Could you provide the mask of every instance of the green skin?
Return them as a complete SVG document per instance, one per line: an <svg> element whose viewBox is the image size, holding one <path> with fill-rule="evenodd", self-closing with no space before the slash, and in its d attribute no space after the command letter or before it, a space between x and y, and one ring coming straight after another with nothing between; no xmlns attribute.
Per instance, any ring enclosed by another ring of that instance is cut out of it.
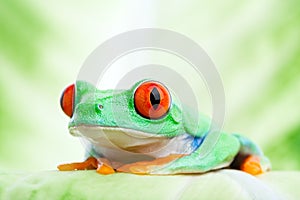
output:
<svg viewBox="0 0 300 200"><path fill-rule="evenodd" d="M121 161L108 154L103 153L107 150L94 140L103 141L96 137L97 131L89 131L93 129L99 130L114 129L113 135L121 134L126 135L133 133L133 138L137 138L141 132L141 137L138 139L139 145L123 148L115 145L115 150L125 152L125 158L127 154L137 156L128 163L139 161L143 161L142 155L147 155L145 160L153 159L165 155L167 150L160 154L149 154L142 151L141 149L149 149L152 143L147 141L148 137L154 139L156 146L160 141L173 139L173 148L178 142L178 146L187 144L188 150L178 149L169 153L183 154L187 155L164 165L156 166L151 166L149 174L166 174L189 173L201 173L220 168L229 167L231 163L239 157L236 155L256 155L260 157L264 168L268 169L269 163L257 146L246 138L235 134L221 133L219 139L210 152L204 157L200 157L200 149L202 139L207 135L210 127L211 120L203 115L197 116L193 115L191 111L186 108L181 108L179 102L171 92L172 103L169 110L165 116L159 119L147 119L138 114L134 105L134 93L137 87L142 83L149 80L144 80L137 82L130 90L99 90L89 83L82 81L76 81L76 87L74 109L73 115L69 124L70 133L74 135L83 137L87 144L88 155L103 157L111 161L126 164L126 158ZM121 146L125 143L132 140L116 141ZM105 132L106 136L111 137L112 132ZM119 128L125 129L127 134L122 133ZM197 141L199 145L190 145L194 142ZM144 137L146 142L143 142Z"/></svg>

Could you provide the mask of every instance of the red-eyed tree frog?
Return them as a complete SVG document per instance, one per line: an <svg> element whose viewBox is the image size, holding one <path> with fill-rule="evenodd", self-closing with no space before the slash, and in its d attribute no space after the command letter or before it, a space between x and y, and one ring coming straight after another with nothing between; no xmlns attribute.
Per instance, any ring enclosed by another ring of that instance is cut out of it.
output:
<svg viewBox="0 0 300 200"><path fill-rule="evenodd" d="M100 90L88 82L78 81L65 89L61 98L61 107L65 114L71 118L69 125L69 131L72 135L81 137L87 149L87 159L83 162L58 165L58 169L62 171L75 170L96 169L99 174L109 174L117 172L124 172L138 174L179 174L202 173L221 168L230 168L239 169L254 175L262 173L270 168L270 163L255 143L240 135L222 132L218 140L209 153L204 157L200 157L200 146L208 134L211 123L210 119L202 114L197 116L198 123L191 119L195 116L191 110L182 106L179 101L163 83L152 80L141 80L127 90Z"/></svg>

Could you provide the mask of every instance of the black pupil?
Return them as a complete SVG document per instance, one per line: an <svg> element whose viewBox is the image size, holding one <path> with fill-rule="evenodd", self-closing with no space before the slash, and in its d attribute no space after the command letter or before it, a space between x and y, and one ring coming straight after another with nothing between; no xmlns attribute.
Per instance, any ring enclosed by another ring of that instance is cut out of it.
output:
<svg viewBox="0 0 300 200"><path fill-rule="evenodd" d="M160 94L156 87L154 87L151 92L150 95L150 100L152 105L155 110L157 109L160 103Z"/></svg>

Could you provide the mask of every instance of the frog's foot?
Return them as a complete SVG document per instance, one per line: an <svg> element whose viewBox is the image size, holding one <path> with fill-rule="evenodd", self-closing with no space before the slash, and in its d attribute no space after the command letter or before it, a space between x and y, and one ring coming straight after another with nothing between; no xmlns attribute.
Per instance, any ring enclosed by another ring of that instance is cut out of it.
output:
<svg viewBox="0 0 300 200"><path fill-rule="evenodd" d="M240 167L241 170L250 174L254 175L258 175L264 172L263 168L260 162L260 158L259 157L254 155L249 155L251 156L246 157L244 161L242 163Z"/></svg>
<svg viewBox="0 0 300 200"><path fill-rule="evenodd" d="M118 168L117 169L118 172L124 172L138 174L151 174L151 172L156 171L154 170L160 169L167 165L173 161L182 157L186 155L183 154L172 154L170 155L162 158L158 158L154 160L150 161L145 161L137 162L129 164L124 165Z"/></svg>
<svg viewBox="0 0 300 200"><path fill-rule="evenodd" d="M98 161L97 173L105 175L111 174L115 173L115 171L112 167L110 161L104 158L99 158Z"/></svg>
<svg viewBox="0 0 300 200"><path fill-rule="evenodd" d="M57 167L60 171L66 171L81 170L85 170L96 169L97 173L104 174L111 174L115 172L113 168L111 167L110 163L107 159L101 158L97 159L93 157L89 157L89 158L84 161L85 162L70 163L66 164L62 164Z"/></svg>

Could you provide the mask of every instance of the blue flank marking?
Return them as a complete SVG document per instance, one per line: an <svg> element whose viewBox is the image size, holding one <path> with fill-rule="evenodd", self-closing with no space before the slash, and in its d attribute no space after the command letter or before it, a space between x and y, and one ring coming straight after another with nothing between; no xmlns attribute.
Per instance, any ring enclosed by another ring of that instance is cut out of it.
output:
<svg viewBox="0 0 300 200"><path fill-rule="evenodd" d="M192 145L191 143L192 150L193 152L199 148L203 142L205 138L205 136L203 137L199 137L189 136L193 138Z"/></svg>

